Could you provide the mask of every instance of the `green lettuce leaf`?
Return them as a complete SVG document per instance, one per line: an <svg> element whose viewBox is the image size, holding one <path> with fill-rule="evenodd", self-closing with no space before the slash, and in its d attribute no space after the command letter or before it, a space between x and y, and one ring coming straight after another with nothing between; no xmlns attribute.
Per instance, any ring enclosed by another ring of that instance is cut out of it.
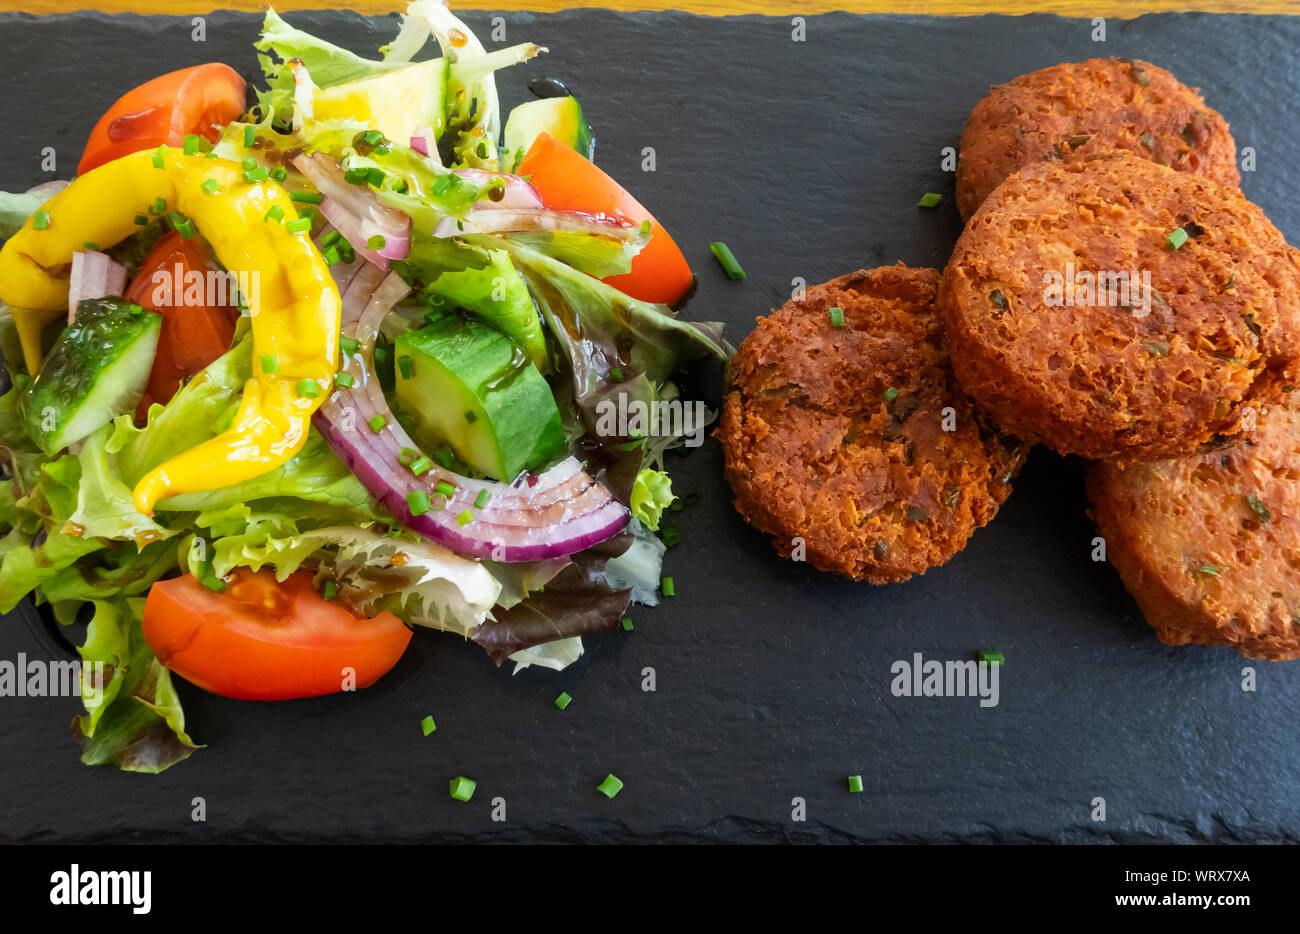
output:
<svg viewBox="0 0 1300 934"><path fill-rule="evenodd" d="M670 505L675 498L671 488L671 479L665 471L645 468L638 472L633 487L630 499L630 507L634 516L647 528L657 532L662 511Z"/></svg>
<svg viewBox="0 0 1300 934"><path fill-rule="evenodd" d="M189 756L197 747L185 731L184 714L167 669L160 664L144 640L140 627L143 600L96 600L84 645L79 649L83 666L82 695L87 714L73 721L73 731L82 747L81 761L89 766L111 763L126 771L158 773ZM106 679L95 677L99 671Z"/></svg>

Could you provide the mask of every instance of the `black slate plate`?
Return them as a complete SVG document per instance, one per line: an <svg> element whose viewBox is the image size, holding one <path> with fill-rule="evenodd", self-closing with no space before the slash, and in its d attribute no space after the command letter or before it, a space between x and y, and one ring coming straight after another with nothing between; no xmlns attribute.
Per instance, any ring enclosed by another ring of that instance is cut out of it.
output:
<svg viewBox="0 0 1300 934"><path fill-rule="evenodd" d="M1228 650L1165 648L1154 638L1108 565L1092 563L1079 464L1036 451L1002 515L947 566L892 588L854 585L778 559L732 512L715 444L674 465L679 490L701 495L677 520L685 539L668 557L679 594L659 609L635 611L636 632L589 641L587 658L566 673L495 671L478 648L446 636L419 636L394 673L367 692L273 705L231 702L182 687L193 735L210 746L158 778L81 767L65 725L79 711L76 700L0 699L0 835L13 840L534 840L1295 841L1300 838L1300 665L1249 663ZM503 100L520 102L529 76L563 77L581 98L598 135L598 160L654 209L687 251L701 282L685 313L728 321L736 341L802 277L813 283L854 268L893 261L942 266L960 227L939 158L989 84L1060 61L1107 55L1147 57L1201 88L1259 160L1243 186L1293 241L1300 237L1300 211L1287 189L1297 146L1300 20L1188 14L1109 21L1106 43L1091 42L1092 23L1048 16L959 18L810 16L806 42L792 42L790 20L582 11L546 15L504 14L509 42L530 39L551 47L543 61L502 78ZM0 61L13 92L0 97L0 182L14 189L39 182L41 147L54 146L67 175L96 116L125 88L169 68L220 59L252 75L256 17L223 13L206 17L207 44L192 43L188 18L0 15ZM982 710L975 699L892 697L890 663L914 656L960 660L985 647L1006 653L999 706ZM397 22L333 12L289 17L364 53L394 34ZM13 617L0 626L0 659L52 650ZM727 281L707 253L709 240L726 239L751 274L744 284ZM449 799L446 781L462 773L480 782L472 804ZM627 784L610 802L593 788L611 770ZM936 212L914 207L924 191L946 193ZM657 173L639 172L644 146L656 148ZM207 799L207 823L190 822L193 797ZM1240 690L1244 667L1258 669L1258 692ZM791 821L793 797L807 799L807 821ZM1106 798L1107 821L1090 819L1093 798ZM844 777L861 773L866 792L848 794ZM432 712L438 732L422 739L418 721ZM495 797L506 799L507 821L490 820ZM642 692L643 669L655 669L657 692ZM550 703L561 689L575 698L564 713ZM486 38L491 13L466 16Z"/></svg>

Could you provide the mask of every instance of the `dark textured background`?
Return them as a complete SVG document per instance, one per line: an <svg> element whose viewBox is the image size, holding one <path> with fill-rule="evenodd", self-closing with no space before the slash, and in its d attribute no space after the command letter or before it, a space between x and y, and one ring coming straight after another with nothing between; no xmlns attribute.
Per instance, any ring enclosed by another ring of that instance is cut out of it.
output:
<svg viewBox="0 0 1300 934"><path fill-rule="evenodd" d="M1155 640L1109 566L1092 563L1079 464L1036 451L1001 516L947 566L887 589L851 584L781 560L732 513L715 443L672 466L679 493L698 492L701 501L674 517L685 537L667 560L679 594L657 610L635 610L636 631L589 641L587 657L566 673L496 671L478 648L447 635L419 634L395 672L367 692L271 705L226 701L181 685L192 734L210 747L157 778L82 767L65 726L80 709L76 699L0 699L0 837L22 840L476 840L1300 841L1300 665L1258 663L1259 693L1239 690L1244 660L1226 649L1166 648ZM1005 18L809 17L807 42L792 43L788 20L588 11L506 15L510 41L537 40L552 52L500 80L504 106L523 100L528 76L562 77L581 99L598 138L597 160L655 211L683 246L701 281L686 315L726 320L737 342L759 314L786 298L794 275L815 282L880 262L942 265L960 228L939 149L956 144L965 115L991 84L1060 61L1108 55L1146 57L1201 88L1259 160L1243 184L1294 243L1300 236L1300 210L1287 188L1296 159L1300 19L1168 14L1110 23L1107 43L1092 43L1089 23L1044 16ZM0 186L17 189L40 181L39 149L53 144L68 175L95 118L124 90L164 70L222 59L252 77L257 18L224 13L208 17L206 46L190 42L188 18L80 15L43 18L0 14L0 64L10 92L0 97ZM894 698L888 666L901 657L966 658L982 647L1005 652L1000 706L982 710L975 699ZM368 55L396 31L396 20L307 13L288 18ZM0 659L46 651L30 629L13 617L0 626ZM727 282L707 251L711 239L725 239L751 274L746 283ZM448 798L447 780L462 773L480 782L469 805ZM612 802L593 789L612 770L628 785ZM640 174L640 149L655 146L659 172ZM208 823L189 822L192 797L207 798ZM790 822L791 797L807 798L808 822ZM917 210L920 193L945 192L938 211ZM508 822L490 822L490 799L508 800ZM658 693L639 690L643 666L656 669ZM1108 822L1089 820L1093 797L1107 799ZM860 773L866 792L847 794L844 776ZM439 731L422 739L419 719L434 714ZM486 41L489 13L466 16ZM550 702L563 689L575 698L563 713Z"/></svg>

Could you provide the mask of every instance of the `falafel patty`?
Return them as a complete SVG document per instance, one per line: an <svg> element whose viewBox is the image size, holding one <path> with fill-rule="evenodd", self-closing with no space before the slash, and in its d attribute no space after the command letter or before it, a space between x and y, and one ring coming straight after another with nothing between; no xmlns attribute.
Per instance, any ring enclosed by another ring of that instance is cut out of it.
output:
<svg viewBox="0 0 1300 934"><path fill-rule="evenodd" d="M1143 61L1111 58L1060 64L1024 75L995 88L973 108L962 133L956 181L956 201L962 216L967 219L1005 178L1024 167L1045 160L1082 161L1104 151L1128 151L1141 158L1236 187L1240 184L1235 143L1224 118L1205 103L1198 90L1183 85L1169 71Z"/></svg>
<svg viewBox="0 0 1300 934"><path fill-rule="evenodd" d="M938 299L946 317L955 373L962 388L1008 432L1066 453L1123 463L1190 455L1239 434L1244 413L1275 400L1300 363L1300 260L1266 216L1237 190L1118 152L1085 162L1037 164L1010 177L992 193L966 227L946 268Z"/></svg>
<svg viewBox="0 0 1300 934"><path fill-rule="evenodd" d="M1160 640L1168 644L1229 645L1244 656L1277 661L1300 657L1300 408L1287 404L1270 407L1260 418L1257 430L1237 444L1218 452L1120 469L1106 464L1093 465L1087 483L1091 513L1106 544L1107 555Z"/></svg>
<svg viewBox="0 0 1300 934"><path fill-rule="evenodd" d="M796 556L801 538L807 560L817 568L876 583L900 581L946 561L964 546L974 530L990 521L1010 493L1010 482L1027 450L982 419L954 384L935 296L940 274L934 269L911 269L900 265L856 272L808 289L804 301L791 301L759 322L730 364L731 384L716 434L723 446L727 474L740 515L769 536L782 556Z"/></svg>

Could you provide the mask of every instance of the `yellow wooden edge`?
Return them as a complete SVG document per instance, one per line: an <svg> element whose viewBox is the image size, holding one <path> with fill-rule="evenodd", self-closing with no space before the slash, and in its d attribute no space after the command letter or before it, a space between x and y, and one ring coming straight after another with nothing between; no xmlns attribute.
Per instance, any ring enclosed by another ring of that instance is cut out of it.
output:
<svg viewBox="0 0 1300 934"><path fill-rule="evenodd" d="M1191 11L1268 14L1300 14L1300 0L1108 0L1040 0L1028 3L1006 0L808 0L681 0L674 6L643 0L608 0L586 3L569 0L467 0L452 5L466 9L551 11L581 7L595 7L622 10L677 10L715 16L752 13L783 16L808 15L841 10L857 13L895 13L953 15L1052 13L1074 17L1132 18L1150 12ZM20 11L42 14L91 9L114 13L121 12L183 14L206 13L216 9L263 10L266 0L25 0L0 0L0 11ZM337 6L325 0L280 0L274 4L278 10L348 9L367 14L395 12L406 6L401 0L358 0Z"/></svg>

